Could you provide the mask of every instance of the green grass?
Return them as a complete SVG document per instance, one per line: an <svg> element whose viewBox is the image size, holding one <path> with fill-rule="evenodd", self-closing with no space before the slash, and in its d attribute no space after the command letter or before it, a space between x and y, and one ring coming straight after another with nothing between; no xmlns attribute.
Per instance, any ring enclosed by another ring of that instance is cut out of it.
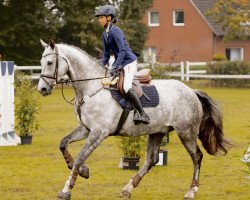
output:
<svg viewBox="0 0 250 200"><path fill-rule="evenodd" d="M73 129L77 124L72 106L64 102L59 89L56 89L52 95L45 98L41 97L40 99L42 106L39 117L41 128L33 137L33 144L28 146L4 147L0 147L0 195L2 200L25 200L30 199L45 200L56 199L56 195L63 187L70 171L68 170L64 160L58 147L61 139ZM246 165L240 161L244 151L248 148L250 139L250 120L249 116L250 110L250 91L246 89L233 89L213 88L198 86L198 88L206 92L212 97L219 102L222 108L224 116L224 124L225 136L233 141L236 146L224 157L215 157L208 155L203 148L204 157L201 170L200 185L196 198L202 200L218 200L222 199L233 200L245 200L250 199L250 180L245 177L248 175L248 169ZM78 177L75 188L73 189L72 196L72 200L113 200L118 199L117 194L121 191L123 187L135 173L135 171L126 171L118 168L119 159L123 155L118 147L116 138L111 137L104 141L89 158L86 163L90 170L90 179L86 180ZM134 189L131 199L148 200L169 199L174 200L179 199L183 199L183 196L187 191L191 182L192 174L192 161L175 133L170 133L170 143L165 146L168 150L168 166L159 166L152 168L150 172L146 175L138 187ZM75 158L85 142L81 141L70 145L69 150ZM65 93L69 99L73 96L72 90L66 89ZM191 85L197 88L197 85Z"/></svg>

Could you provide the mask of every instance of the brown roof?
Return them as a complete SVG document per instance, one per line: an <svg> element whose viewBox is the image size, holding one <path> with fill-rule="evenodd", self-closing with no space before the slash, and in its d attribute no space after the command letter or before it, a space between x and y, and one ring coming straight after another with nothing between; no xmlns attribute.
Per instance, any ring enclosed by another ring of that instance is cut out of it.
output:
<svg viewBox="0 0 250 200"><path fill-rule="evenodd" d="M201 15L203 18L208 24L213 31L215 35L220 36L226 35L224 34L226 33L222 30L222 26L214 21L211 17L206 16L206 11L212 8L213 4L218 0L190 0L190 1Z"/></svg>

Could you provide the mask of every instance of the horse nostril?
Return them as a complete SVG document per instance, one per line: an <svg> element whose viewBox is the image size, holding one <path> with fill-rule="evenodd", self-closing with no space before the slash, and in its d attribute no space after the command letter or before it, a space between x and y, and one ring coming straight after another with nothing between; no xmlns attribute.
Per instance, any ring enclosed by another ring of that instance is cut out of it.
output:
<svg viewBox="0 0 250 200"><path fill-rule="evenodd" d="M46 92L47 90L44 86L42 89L41 87L41 92Z"/></svg>

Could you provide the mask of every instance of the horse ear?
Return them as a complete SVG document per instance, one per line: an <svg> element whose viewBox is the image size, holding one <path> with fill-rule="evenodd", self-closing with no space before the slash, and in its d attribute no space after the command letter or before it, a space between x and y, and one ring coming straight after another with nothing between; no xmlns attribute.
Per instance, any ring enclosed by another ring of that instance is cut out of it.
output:
<svg viewBox="0 0 250 200"><path fill-rule="evenodd" d="M55 47L55 43L51 38L50 40L50 44L49 44L52 49L56 48Z"/></svg>
<svg viewBox="0 0 250 200"><path fill-rule="evenodd" d="M40 41L41 45L45 48L49 45L47 44L46 44L41 38Z"/></svg>

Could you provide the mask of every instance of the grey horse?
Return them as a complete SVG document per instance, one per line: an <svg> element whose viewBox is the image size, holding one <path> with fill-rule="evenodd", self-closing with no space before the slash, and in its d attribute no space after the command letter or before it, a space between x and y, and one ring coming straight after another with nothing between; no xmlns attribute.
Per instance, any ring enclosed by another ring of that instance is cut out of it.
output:
<svg viewBox="0 0 250 200"><path fill-rule="evenodd" d="M122 108L111 96L110 91L103 89L101 78L106 76L107 70L99 65L98 61L79 48L63 44L56 44L52 42L48 44L40 40L45 49L41 58L42 71L38 86L38 91L44 96L51 94L54 84L58 83L67 75L72 83L75 93L74 109L80 124L72 132L61 140L60 149L71 172L62 191L57 196L58 199L70 199L72 188L74 187L77 176L79 175L85 178L89 178L89 168L83 164L90 155L100 144L105 139L114 131L122 112ZM197 144L197 137L201 140L203 146L210 155L226 154L231 145L231 143L223 137L223 132L221 111L215 101L202 91L194 90L177 80L155 80L151 82L156 86L159 93L160 102L158 106L153 108L146 108L146 112L150 117L151 121L149 125L142 124L138 125L134 125L132 111L129 115L120 132L119 135L124 136L135 136L148 135L146 160L142 167L133 177L123 189L121 195L125 197L130 197L132 189L136 187L149 170L158 162L158 154L161 141L165 134L173 130L175 130L184 146L190 155L193 162L194 171L191 185L188 191L184 196L185 199L194 199L195 194L198 190L200 168L203 155ZM75 162L66 148L70 143L85 139L86 141Z"/></svg>

